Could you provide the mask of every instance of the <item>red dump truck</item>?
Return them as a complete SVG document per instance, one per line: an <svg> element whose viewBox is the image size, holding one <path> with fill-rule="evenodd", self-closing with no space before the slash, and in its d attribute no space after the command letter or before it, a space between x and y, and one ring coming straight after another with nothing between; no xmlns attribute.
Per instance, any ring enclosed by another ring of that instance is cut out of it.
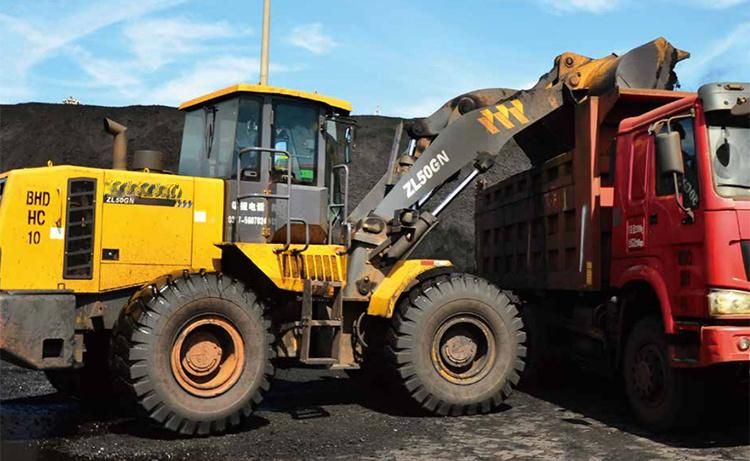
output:
<svg viewBox="0 0 750 461"><path fill-rule="evenodd" d="M701 390L709 374L721 368L738 368L738 379L746 379L750 354L750 114L750 84L723 83L705 85L696 93L649 90L621 89L586 101L575 108L572 149L517 175L478 191L476 210L476 259L479 273L505 288L513 290L522 303L529 336L530 365L534 367L557 355L601 365L623 377L629 402L638 420L651 429L665 429L695 420L704 399Z"/></svg>

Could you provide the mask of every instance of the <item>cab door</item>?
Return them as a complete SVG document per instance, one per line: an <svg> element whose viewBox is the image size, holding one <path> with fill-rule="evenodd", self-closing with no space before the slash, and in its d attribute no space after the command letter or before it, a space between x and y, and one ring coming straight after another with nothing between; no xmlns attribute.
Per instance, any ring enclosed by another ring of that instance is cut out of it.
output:
<svg viewBox="0 0 750 461"><path fill-rule="evenodd" d="M270 175L272 182L269 188L274 195L290 195L290 200L275 200L271 201L270 226L270 240L275 243L285 243L287 235L287 225L291 225L291 241L295 243L304 243L306 239L306 230L302 220L309 225L310 243L322 244L326 242L328 219L328 190L326 186L326 167L325 144L321 129L325 120L320 105L305 101L300 101L275 96L272 100L272 111L271 144L274 149L288 152L290 157L280 154L274 155ZM287 224L287 206L291 218L298 220ZM291 178L291 191L286 183Z"/></svg>
<svg viewBox="0 0 750 461"><path fill-rule="evenodd" d="M699 164L702 160L697 148L696 137L695 118L684 114L685 118L672 120L670 129L680 134L685 175L678 178L678 188L676 192L673 178L660 172L658 167L653 137L649 145L648 171L651 178L648 194L648 226L647 239L650 253L654 255L663 269L660 271L666 282L672 308L673 315L680 316L703 312L705 302L703 266L704 267L703 239L704 233L704 212L701 201L701 185L699 181ZM681 209L676 199L692 210L693 218ZM662 130L667 131L666 125Z"/></svg>

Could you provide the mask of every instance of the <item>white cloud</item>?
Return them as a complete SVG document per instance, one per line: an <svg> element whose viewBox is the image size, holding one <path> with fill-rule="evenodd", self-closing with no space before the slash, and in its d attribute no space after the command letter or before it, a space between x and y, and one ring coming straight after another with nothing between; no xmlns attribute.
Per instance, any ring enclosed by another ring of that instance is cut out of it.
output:
<svg viewBox="0 0 750 461"><path fill-rule="evenodd" d="M259 62L258 58L244 57L221 56L213 59L202 61L189 70L182 73L175 78L164 83L142 94L140 98L154 104L175 105L206 93L240 82L250 80L248 76L257 77L259 70ZM289 68L271 63L270 71L276 73L290 70Z"/></svg>
<svg viewBox="0 0 750 461"><path fill-rule="evenodd" d="M749 0L681 0L692 6L700 8L711 9L722 9L734 7L743 4L748 3Z"/></svg>
<svg viewBox="0 0 750 461"><path fill-rule="evenodd" d="M339 44L333 38L323 32L323 26L319 23L312 23L310 24L300 25L293 28L287 40L289 44L306 50L314 54L320 55L328 52Z"/></svg>
<svg viewBox="0 0 750 461"><path fill-rule="evenodd" d="M579 11L591 13L603 13L617 9L623 3L622 0L542 0L542 2L560 12L577 12Z"/></svg>
<svg viewBox="0 0 750 461"><path fill-rule="evenodd" d="M135 65L132 61L104 58L99 58L83 48L78 46L67 47L66 54L75 60L86 76L83 86L90 88L98 88L114 90L123 95L130 97L136 96L143 84Z"/></svg>
<svg viewBox="0 0 750 461"><path fill-rule="evenodd" d="M125 27L124 34L131 50L140 66L153 71L183 56L193 54L200 51L205 47L206 43L214 40L237 37L246 34L239 33L224 21L212 23L197 22L182 18L156 18L138 21Z"/></svg>
<svg viewBox="0 0 750 461"><path fill-rule="evenodd" d="M241 81L251 81L257 78L259 66L255 47L248 47L245 38L253 33L252 29L234 26L227 21L209 22L180 17L156 16L152 14L186 0L132 0L123 7L111 12L104 4L80 4L60 12L26 13L18 17L0 13L0 41L3 45L4 66L0 76L0 102L16 102L35 98L28 78L33 67L52 58L66 59L76 65L80 72L57 82L60 86L85 91L89 103L97 103L97 98L106 104L130 104L142 101L174 105L201 94ZM121 40L116 51L106 51L81 40L86 36L117 24L123 25L108 36ZM312 41L319 48L336 46L318 30ZM292 69L271 63L272 72L284 72ZM47 77L35 75L35 81L51 79Z"/></svg>
<svg viewBox="0 0 750 461"><path fill-rule="evenodd" d="M47 9L35 8L31 19L24 19L0 13L0 41L3 45L3 70L0 74L0 102L13 102L31 97L33 93L27 82L29 71L37 64L60 53L80 39L101 29L115 24L182 3L185 0L131 0L115 8L105 2L91 3L69 15L60 15L58 8ZM70 11L76 8L71 6L65 10Z"/></svg>
<svg viewBox="0 0 750 461"><path fill-rule="evenodd" d="M698 53L694 53L692 58L681 65L678 74L683 85L688 89L696 89L698 85L711 81L724 80L744 80L750 72L750 50L747 46L747 38L750 34L750 20L738 25L722 38L711 43L708 48Z"/></svg>
<svg viewBox="0 0 750 461"><path fill-rule="evenodd" d="M580 12L598 14L609 12L620 9L633 1L631 0L536 0L541 4L552 8L555 12L562 13L571 13ZM672 3L683 7L687 6L700 9L710 9L717 10L730 8L748 3L750 0L656 0L662 3Z"/></svg>
<svg viewBox="0 0 750 461"><path fill-rule="evenodd" d="M395 106L396 107L385 107L387 115L397 116L405 118L426 117L432 114L446 103L450 98L426 97L412 104Z"/></svg>

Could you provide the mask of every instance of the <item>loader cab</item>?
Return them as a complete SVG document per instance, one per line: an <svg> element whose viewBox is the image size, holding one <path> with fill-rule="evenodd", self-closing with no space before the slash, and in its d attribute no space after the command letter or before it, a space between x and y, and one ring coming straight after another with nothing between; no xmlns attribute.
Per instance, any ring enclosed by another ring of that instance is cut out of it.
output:
<svg viewBox="0 0 750 461"><path fill-rule="evenodd" d="M348 160L350 122L347 118L352 107L348 102L318 94L261 85L238 84L189 101L179 107L186 112L179 166L180 175L220 178L225 182L225 213L224 240L265 243L326 243L331 233L329 228L342 221L343 209L333 205L342 202L341 194L344 168L338 166Z"/></svg>

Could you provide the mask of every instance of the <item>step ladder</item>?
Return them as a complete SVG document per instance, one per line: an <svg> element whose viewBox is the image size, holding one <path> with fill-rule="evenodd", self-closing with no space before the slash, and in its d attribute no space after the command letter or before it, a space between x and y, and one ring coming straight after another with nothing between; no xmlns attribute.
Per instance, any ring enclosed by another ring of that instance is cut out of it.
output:
<svg viewBox="0 0 750 461"><path fill-rule="evenodd" d="M338 363L341 347L343 319L343 296L341 282L308 280L304 280L302 299L302 316L300 324L302 331L302 336L300 352L300 361L305 364L312 365L333 365ZM315 335L315 330L322 328L332 328L331 356L311 356L311 343ZM316 318L314 308L315 302L332 302L328 318ZM328 292L331 287L335 292L332 298L318 296L316 301L316 294Z"/></svg>

